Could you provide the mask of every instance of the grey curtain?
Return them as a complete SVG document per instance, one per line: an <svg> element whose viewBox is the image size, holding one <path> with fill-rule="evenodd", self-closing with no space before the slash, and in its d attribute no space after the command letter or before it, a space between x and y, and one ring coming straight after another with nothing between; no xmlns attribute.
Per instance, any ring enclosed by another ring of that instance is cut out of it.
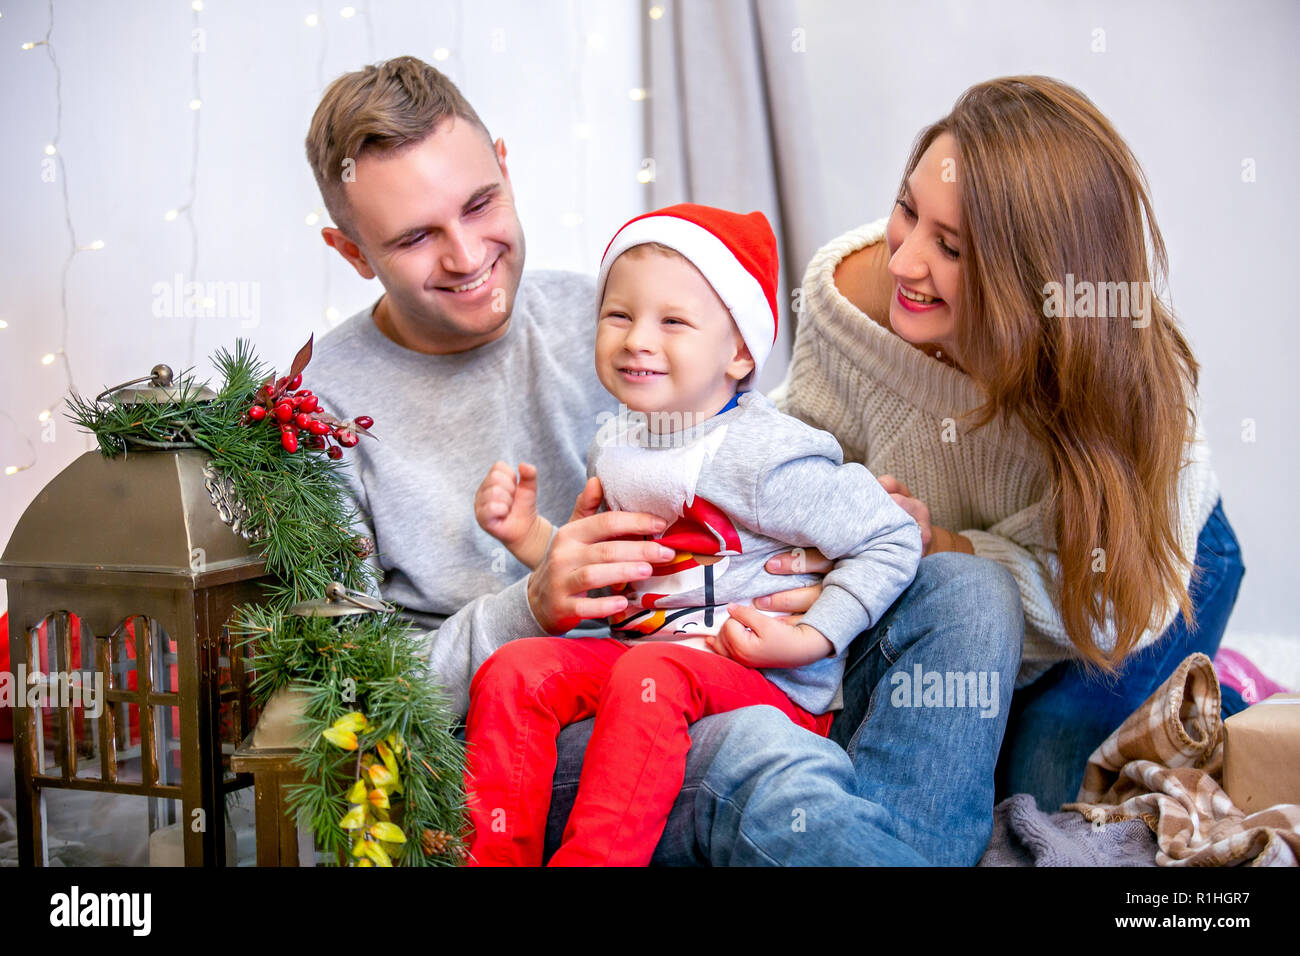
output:
<svg viewBox="0 0 1300 956"><path fill-rule="evenodd" d="M803 38L794 0L643 0L647 157L653 161L654 179L649 185L650 209L679 202L697 202L744 212L760 209L772 223L780 245L782 272L780 332L773 353L757 385L764 392L782 380L789 358L793 329L790 289L797 288L812 253L829 237L812 234L825 220L817 160L806 115L808 99ZM650 7L662 8L662 17L650 18Z"/></svg>

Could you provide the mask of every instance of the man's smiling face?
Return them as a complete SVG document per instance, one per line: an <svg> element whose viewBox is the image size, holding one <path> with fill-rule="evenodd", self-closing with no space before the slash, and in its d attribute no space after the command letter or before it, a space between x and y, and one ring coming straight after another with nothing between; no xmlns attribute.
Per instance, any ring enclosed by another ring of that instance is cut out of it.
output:
<svg viewBox="0 0 1300 956"><path fill-rule="evenodd" d="M403 344L421 351L445 353L465 351L497 339L506 331L524 263L524 240L506 167L504 143L490 144L483 130L468 121L455 118L444 121L424 140L392 152L364 153L356 163L356 181L344 183L361 260L350 259L364 277L368 271L379 277L388 295L381 327Z"/></svg>

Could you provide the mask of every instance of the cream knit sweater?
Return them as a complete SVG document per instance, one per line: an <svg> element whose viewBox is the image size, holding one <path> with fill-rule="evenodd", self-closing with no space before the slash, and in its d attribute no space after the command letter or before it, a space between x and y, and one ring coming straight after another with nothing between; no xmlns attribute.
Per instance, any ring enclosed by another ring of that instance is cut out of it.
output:
<svg viewBox="0 0 1300 956"><path fill-rule="evenodd" d="M817 252L805 273L800 321L787 380L769 396L783 410L838 438L846 461L861 461L874 475L893 474L929 507L933 524L967 536L977 554L1007 567L1021 589L1026 625L1018 688L1031 683L1058 661L1077 656L1059 619L1057 578L1060 570L1048 507L1049 477L1047 459L1018 423L1011 429L996 420L973 433L957 425L961 413L981 404L981 394L969 376L921 352L858 310L835 287L832 274L840 261L854 251L884 239L885 219L842 234ZM1220 497L1197 411L1197 431L1179 481L1180 537L1184 558L1183 581L1188 581L1199 533ZM1177 608L1171 597L1163 614L1142 637L1139 647L1152 643L1173 622ZM1115 645L1113 624L1094 638L1104 649Z"/></svg>

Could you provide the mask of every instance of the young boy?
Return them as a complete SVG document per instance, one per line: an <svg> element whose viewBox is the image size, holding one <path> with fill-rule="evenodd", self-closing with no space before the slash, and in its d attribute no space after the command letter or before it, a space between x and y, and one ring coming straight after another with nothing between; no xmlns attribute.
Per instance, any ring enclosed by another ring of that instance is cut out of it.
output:
<svg viewBox="0 0 1300 956"><path fill-rule="evenodd" d="M835 438L782 414L761 393L738 390L755 379L775 340L777 268L776 238L762 213L742 215L696 205L677 205L633 219L618 232L605 252L597 282L596 366L601 383L632 413L605 424L588 451L588 472L599 479L607 507L658 514L670 523L659 539L672 556L652 568L652 576L622 588L628 607L610 620L611 638L538 637L509 642L490 657L473 678L467 729L472 858L479 865L540 865L560 728L595 715L574 808L552 865L645 865L651 858L683 779L691 723L707 715L754 704L775 705L802 727L828 734L849 643L872 625L913 579L921 554L919 528L861 464L844 464ZM553 528L535 512L537 471L521 463L519 480L499 462L481 484L475 504L478 523L532 568L543 556ZM813 607L796 623L758 612L747 601L791 583L764 570L765 561L793 545L817 549L837 563Z"/></svg>

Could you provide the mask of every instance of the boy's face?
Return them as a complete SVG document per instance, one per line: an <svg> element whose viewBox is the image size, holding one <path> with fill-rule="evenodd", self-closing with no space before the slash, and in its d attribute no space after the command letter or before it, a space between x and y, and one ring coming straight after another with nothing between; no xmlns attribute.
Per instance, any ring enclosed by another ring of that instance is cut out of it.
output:
<svg viewBox="0 0 1300 956"><path fill-rule="evenodd" d="M600 306L595 349L597 375L605 388L631 410L645 413L676 412L707 416L717 412L734 395L738 381L751 371L754 364L729 311L701 273L685 259L644 246L633 248L619 257L611 267Z"/></svg>

